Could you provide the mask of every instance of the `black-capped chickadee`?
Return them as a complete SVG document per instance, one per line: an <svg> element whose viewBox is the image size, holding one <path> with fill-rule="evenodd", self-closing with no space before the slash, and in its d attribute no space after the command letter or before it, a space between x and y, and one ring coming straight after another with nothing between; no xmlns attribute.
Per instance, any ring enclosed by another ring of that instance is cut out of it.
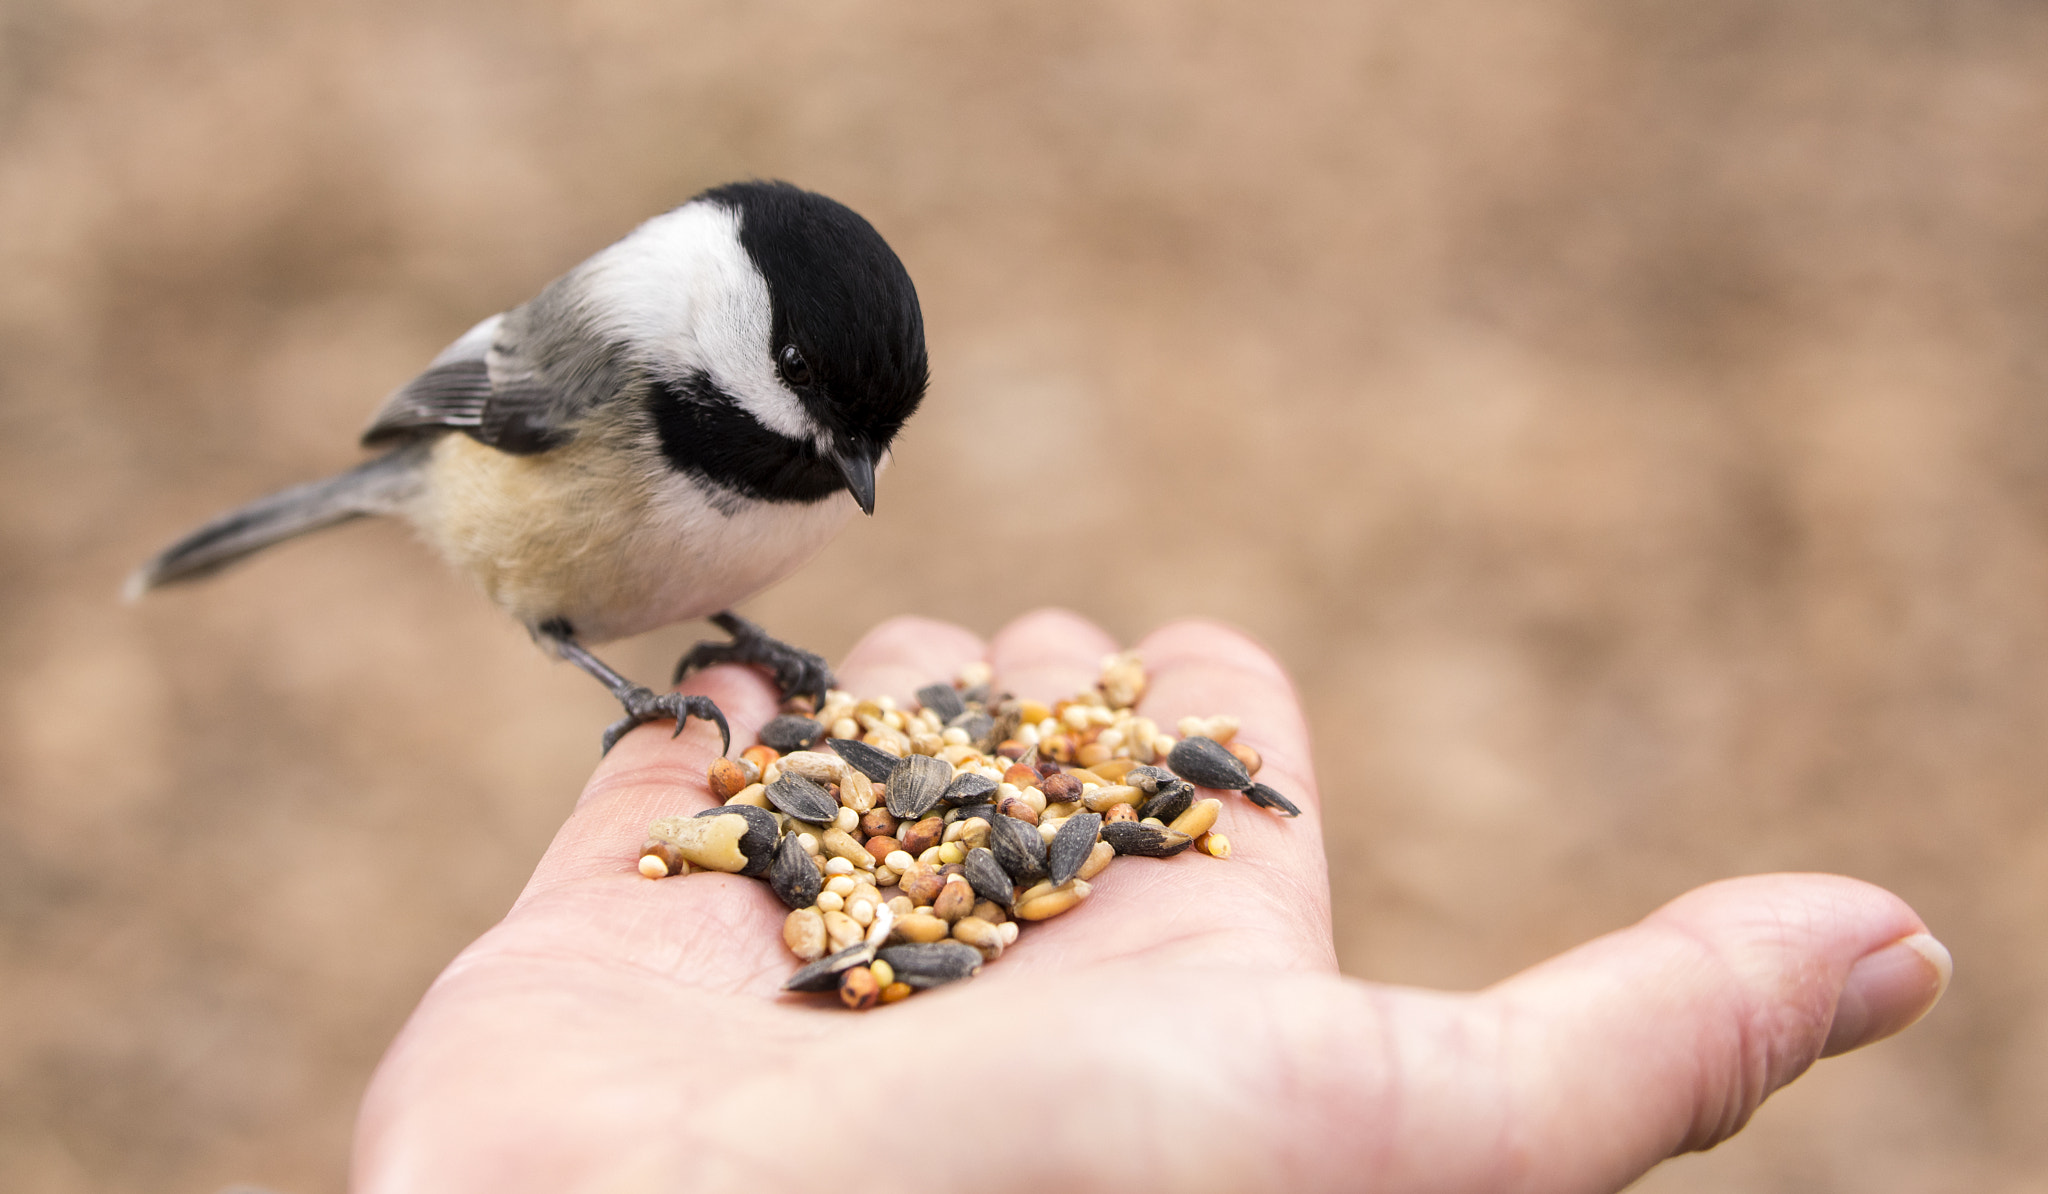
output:
<svg viewBox="0 0 2048 1194"><path fill-rule="evenodd" d="M386 401L362 439L385 453L341 475L280 492L218 517L159 554L130 578L128 594L206 575L276 542L368 514L398 515L541 641L603 682L626 711L603 735L604 750L642 721L693 716L715 720L730 747L725 718L707 697L653 692L618 675L584 646L708 614L733 640L700 644L679 662L676 677L715 661L766 666L785 694L823 695L832 678L822 658L776 641L726 608L786 575L819 551L855 508L873 513L876 469L926 391L928 368L919 301L903 264L866 220L834 201L783 183L744 182L715 188L646 223L547 286L534 300L477 324Z"/></svg>

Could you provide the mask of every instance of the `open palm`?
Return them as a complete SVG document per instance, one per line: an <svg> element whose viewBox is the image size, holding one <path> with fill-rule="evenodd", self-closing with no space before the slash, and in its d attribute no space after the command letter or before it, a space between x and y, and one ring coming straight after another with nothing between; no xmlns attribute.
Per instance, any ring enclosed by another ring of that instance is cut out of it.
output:
<svg viewBox="0 0 2048 1194"><path fill-rule="evenodd" d="M780 993L795 963L781 943L782 906L761 882L714 873L649 883L634 868L648 822L713 804L704 776L717 735L649 726L629 736L606 758L507 918L461 954L433 986L377 1071L358 1128L354 1178L361 1192L765 1190L1187 1190L1592 1191L1617 1189L1669 1154L1716 1143L1815 1059L1900 1030L1933 1004L1947 978L1947 956L1903 902L1869 885L1830 876L1763 876L1704 887L1648 918L1474 995L1366 984L1337 974L1316 792L1304 725L1283 672L1256 645L1212 623L1180 623L1139 643L1153 679L1141 712L1168 726L1185 713L1235 712L1266 763L1260 776L1304 808L1291 822L1228 798L1222 823L1233 858L1119 859L1080 909L1030 928L980 976L857 1016L831 1000ZM907 701L913 689L987 658L999 689L1048 700L1087 686L1114 642L1076 617L1049 611L1018 620L986 644L957 626L900 618L871 632L840 669L844 687ZM742 742L775 713L773 691L753 672L717 667L685 686L716 698Z"/></svg>

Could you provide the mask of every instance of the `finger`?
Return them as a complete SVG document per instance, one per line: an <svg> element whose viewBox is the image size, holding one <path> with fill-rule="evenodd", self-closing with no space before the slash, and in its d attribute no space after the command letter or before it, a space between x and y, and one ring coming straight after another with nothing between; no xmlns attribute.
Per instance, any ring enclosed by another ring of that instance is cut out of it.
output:
<svg viewBox="0 0 2048 1194"><path fill-rule="evenodd" d="M691 718L677 734L675 723L663 721L640 726L621 739L598 765L571 814L543 856L520 902L555 884L599 875L632 873L649 824L660 817L692 814L715 803L708 786L707 770L720 751L720 738L714 724ZM772 682L757 668L722 664L691 675L680 687L681 692L711 696L729 720L735 747L755 741L760 727L776 715L780 699Z"/></svg>
<svg viewBox="0 0 2048 1194"><path fill-rule="evenodd" d="M1452 1017L1414 1000L1415 1016L1385 1033L1392 1055L1379 1068L1411 1079L1399 1098L1405 1107L1435 1109L1392 1126L1399 1144L1387 1183L1443 1177L1446 1159L1461 1158L1460 1180L1435 1189L1616 1190L1666 1157L1715 1144L1739 1130L1766 1097L1802 1073L1827 1047L1854 1047L1906 1026L1930 1008L1947 985L1948 955L1902 900L1866 883L1825 875L1773 875L1722 882L1687 894L1637 925L1571 951L1472 998ZM1494 1141L1493 1149L1473 1151L1472 1141Z"/></svg>
<svg viewBox="0 0 2048 1194"><path fill-rule="evenodd" d="M1072 912L1033 928L1029 942L1005 966L1007 974L1106 961L1142 952L1154 963L1334 970L1328 886L1313 804L1304 818L1284 823L1227 792L1219 821L1233 841L1232 857L1223 861L1187 851L1170 860L1122 857L1092 880L1085 915ZM1163 628L1139 645L1151 682L1142 706L1155 720L1234 711L1265 728L1261 736L1284 761L1272 775L1298 792L1309 791L1305 732L1287 680L1276 662L1239 633L1213 623L1187 622ZM1091 688L1115 642L1097 628L1063 611L1045 611L1019 620L996 637L990 650L999 684L1044 699Z"/></svg>
<svg viewBox="0 0 2048 1194"><path fill-rule="evenodd" d="M1283 818L1232 792L1202 792L1223 800L1216 828L1232 843L1231 864L1261 899L1275 904L1288 928L1333 958L1329 885L1308 731L1292 685L1278 661L1243 633L1219 623L1189 619L1156 630L1138 645L1151 681L1139 708L1170 734L1181 717L1229 714L1239 717L1240 729L1232 742L1250 745L1262 757L1258 780L1279 790L1303 810L1300 818Z"/></svg>
<svg viewBox="0 0 2048 1194"><path fill-rule="evenodd" d="M1008 691L1020 697L1052 703L1093 687L1099 675L1102 658L1119 650L1115 640L1095 624L1068 610L1044 609L1022 615L1000 630L989 644L988 653L998 691Z"/></svg>
<svg viewBox="0 0 2048 1194"><path fill-rule="evenodd" d="M838 670L839 687L863 698L890 696L905 708L912 706L917 689L936 682L951 682L965 664L985 658L987 647L978 636L954 624L918 617L898 617L878 625L857 643Z"/></svg>

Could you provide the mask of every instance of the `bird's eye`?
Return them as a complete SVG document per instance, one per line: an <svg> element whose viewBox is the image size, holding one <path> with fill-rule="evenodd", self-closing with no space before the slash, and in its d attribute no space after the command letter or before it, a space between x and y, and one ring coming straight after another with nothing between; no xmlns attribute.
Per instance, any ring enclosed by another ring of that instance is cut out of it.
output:
<svg viewBox="0 0 2048 1194"><path fill-rule="evenodd" d="M785 344L778 353L779 370L784 380L793 387L801 387L809 384L812 379L811 369L801 352L792 344Z"/></svg>

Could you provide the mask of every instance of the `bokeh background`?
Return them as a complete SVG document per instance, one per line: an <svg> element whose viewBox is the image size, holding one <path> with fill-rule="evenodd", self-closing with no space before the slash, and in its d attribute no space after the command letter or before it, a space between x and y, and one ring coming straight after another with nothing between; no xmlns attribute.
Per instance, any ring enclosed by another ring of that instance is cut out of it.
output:
<svg viewBox="0 0 2048 1194"><path fill-rule="evenodd" d="M1480 986L1722 875L1788 868L1848 872L1904 894L1956 953L1957 982L1937 1012L1906 1036L1818 1068L1723 1148L1658 1169L1643 1191L2022 1191L2048 1181L2048 342L2048 9L2030 0L1331 0L1325 3L653 3L646 0L5 0L0 19L0 1188L25 1191L340 1190L355 1100L381 1051L433 974L504 910L587 774L609 703L583 675L550 663L396 527L361 524L290 547L209 585L123 607L118 583L145 554L225 505L350 464L368 412L444 343L653 213L731 177L785 176L851 203L893 240L923 293L936 380L881 487L880 512L748 610L781 633L836 655L880 617L912 610L988 630L1042 602L1073 606L1127 638L1180 614L1224 617L1267 641L1298 678L1318 739L1345 970L1397 983ZM701 628L681 626L614 648L619 664L656 678ZM1010 566L963 567L967 544L995 546Z"/></svg>

